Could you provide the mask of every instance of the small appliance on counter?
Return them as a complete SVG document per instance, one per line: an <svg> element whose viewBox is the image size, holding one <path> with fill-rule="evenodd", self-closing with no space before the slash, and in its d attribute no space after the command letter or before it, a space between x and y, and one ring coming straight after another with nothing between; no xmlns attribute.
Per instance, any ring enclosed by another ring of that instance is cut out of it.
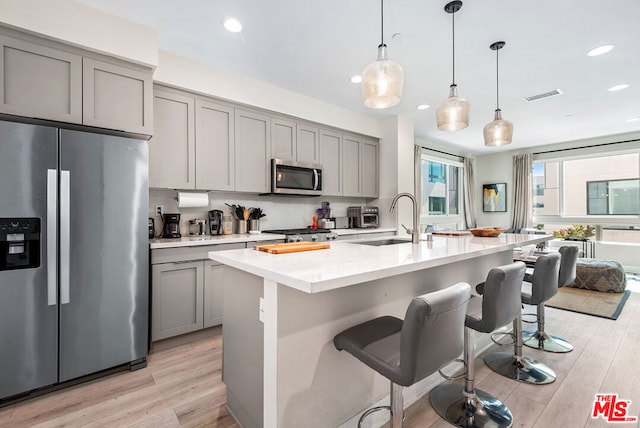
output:
<svg viewBox="0 0 640 428"><path fill-rule="evenodd" d="M155 237L155 223L153 218L149 218L148 221L148 235L149 239L154 239Z"/></svg>
<svg viewBox="0 0 640 428"><path fill-rule="evenodd" d="M330 220L333 220L335 229L348 229L349 227L349 217L335 217Z"/></svg>
<svg viewBox="0 0 640 428"><path fill-rule="evenodd" d="M377 228L379 224L379 211L378 207L359 206L357 207L348 207L347 213L349 220L350 226L354 228Z"/></svg>
<svg viewBox="0 0 640 428"><path fill-rule="evenodd" d="M189 234L192 236L203 236L207 235L206 219L193 219L189 221Z"/></svg>
<svg viewBox="0 0 640 428"><path fill-rule="evenodd" d="M322 218L318 220L317 221L317 225L319 228L326 229L335 229L335 223L334 221L327 218Z"/></svg>
<svg viewBox="0 0 640 428"><path fill-rule="evenodd" d="M163 221L163 228L161 238L181 238L180 227L180 213L171 213L162 215Z"/></svg>
<svg viewBox="0 0 640 428"><path fill-rule="evenodd" d="M210 210L208 213L209 227L209 231L210 235L219 235L223 234L223 211L219 210Z"/></svg>

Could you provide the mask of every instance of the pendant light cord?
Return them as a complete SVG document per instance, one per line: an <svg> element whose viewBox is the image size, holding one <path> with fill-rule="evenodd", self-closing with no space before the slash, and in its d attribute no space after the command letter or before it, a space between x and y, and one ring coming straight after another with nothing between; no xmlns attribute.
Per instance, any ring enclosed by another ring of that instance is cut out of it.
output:
<svg viewBox="0 0 640 428"><path fill-rule="evenodd" d="M499 109L499 62L498 57L499 53L499 49L496 49L496 107L498 111Z"/></svg>
<svg viewBox="0 0 640 428"><path fill-rule="evenodd" d="M381 0L381 45L384 45L384 0Z"/></svg>
<svg viewBox="0 0 640 428"><path fill-rule="evenodd" d="M452 16L452 85L455 85L455 11L451 14Z"/></svg>

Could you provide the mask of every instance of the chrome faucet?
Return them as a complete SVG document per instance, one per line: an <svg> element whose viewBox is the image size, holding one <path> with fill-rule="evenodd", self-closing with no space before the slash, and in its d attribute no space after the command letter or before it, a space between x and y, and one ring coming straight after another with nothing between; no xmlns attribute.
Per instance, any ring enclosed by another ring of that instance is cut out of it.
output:
<svg viewBox="0 0 640 428"><path fill-rule="evenodd" d="M412 236L412 244L418 244L419 242L420 234L418 226L418 206L415 198L412 194L404 192L406 193L400 193L395 196L391 204L390 212L394 212L396 204L399 199L404 196L409 198L412 202L413 206L413 222L412 229L406 229L408 234L409 232Z"/></svg>

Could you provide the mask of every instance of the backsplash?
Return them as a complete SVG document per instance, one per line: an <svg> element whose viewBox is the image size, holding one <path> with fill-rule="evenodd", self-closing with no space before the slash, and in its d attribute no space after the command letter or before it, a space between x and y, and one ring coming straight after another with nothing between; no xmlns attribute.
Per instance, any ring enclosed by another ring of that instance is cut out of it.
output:
<svg viewBox="0 0 640 428"><path fill-rule="evenodd" d="M231 209L224 203L240 205L247 207L259 207L267 215L260 220L260 230L286 228L302 228L312 224L312 218L323 202L329 202L334 217L347 216L347 207L352 206L367 205L380 206L380 227L395 227L394 217L388 213L388 202L384 207L378 199L326 197L260 196L253 194L237 193L209 192L209 207L197 208L178 208L178 204L176 199L177 191L168 189L149 189L149 217L155 219L156 235L161 232L161 218L155 215L155 205L162 205L164 213L181 213L180 229L183 236L188 235L188 220L199 218L207 219L207 211L214 209L222 210L225 215L231 215Z"/></svg>

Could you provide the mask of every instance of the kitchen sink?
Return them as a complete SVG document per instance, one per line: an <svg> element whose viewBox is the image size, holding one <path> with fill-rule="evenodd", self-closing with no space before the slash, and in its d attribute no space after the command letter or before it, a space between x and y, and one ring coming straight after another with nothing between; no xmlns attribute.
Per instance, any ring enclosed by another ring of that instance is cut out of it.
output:
<svg viewBox="0 0 640 428"><path fill-rule="evenodd" d="M382 246L398 244L407 243L411 243L411 241L406 239L405 239L386 238L388 239L374 240L369 241L355 242L355 243L363 245L378 246Z"/></svg>

